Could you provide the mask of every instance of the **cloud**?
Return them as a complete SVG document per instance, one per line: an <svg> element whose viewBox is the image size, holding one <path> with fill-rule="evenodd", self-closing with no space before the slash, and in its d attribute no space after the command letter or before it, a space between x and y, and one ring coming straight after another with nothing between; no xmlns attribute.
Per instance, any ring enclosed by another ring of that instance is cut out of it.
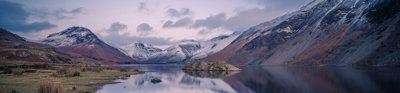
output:
<svg viewBox="0 0 400 93"><path fill-rule="evenodd" d="M201 28L205 28L209 31L218 28L223 28L228 29L234 31L243 31L249 28L250 27L269 20L276 17L280 15L280 14L269 12L271 11L265 8L255 8L253 9L237 11L236 10L236 15L230 16L232 17L227 17L226 13L220 13L215 15L211 15L203 19L192 20L191 18L187 17L181 19L175 22L169 20L163 24L163 28L173 28L182 27ZM203 32L205 31L201 31L199 32Z"/></svg>
<svg viewBox="0 0 400 93"><path fill-rule="evenodd" d="M122 32L124 30L128 29L127 25L117 22L113 22L110 26L109 28L106 28L97 32L99 34L102 36L106 37L110 35L119 35L121 31Z"/></svg>
<svg viewBox="0 0 400 93"><path fill-rule="evenodd" d="M54 11L50 11L47 9L37 9L33 8L35 9L30 9L28 12L30 13L32 18L37 19L48 19L52 18L58 20L71 19L75 17L77 15L83 13L83 8L77 8L70 10L62 9L58 9Z"/></svg>
<svg viewBox="0 0 400 93"><path fill-rule="evenodd" d="M223 28L234 31L244 31L248 29L250 27L270 20L284 14L297 9L312 0L249 0L249 2L256 3L265 7L260 8L256 8L244 10L236 10L236 15L230 16L229 17L223 12L216 15L212 15L207 17L203 19L198 19L194 21L193 25L190 26L193 28L202 28L202 27L206 28L206 30L202 29L204 30L199 31L199 34L206 34L210 32L208 31L218 28Z"/></svg>
<svg viewBox="0 0 400 93"><path fill-rule="evenodd" d="M39 22L27 23L28 19L28 18L31 14L24 10L20 4L5 1L1 0L3 1L0 1L0 27L3 27L12 31L23 32L30 32L39 31L52 28L57 27L57 26L48 22L49 21Z"/></svg>
<svg viewBox="0 0 400 93"><path fill-rule="evenodd" d="M108 31L113 32L119 32L125 29L127 29L127 25L119 23L120 22L116 22L112 23L109 29L108 30Z"/></svg>
<svg viewBox="0 0 400 93"><path fill-rule="evenodd" d="M199 31L198 34L201 35L205 35L213 33L208 30L203 29Z"/></svg>
<svg viewBox="0 0 400 93"><path fill-rule="evenodd" d="M171 21L170 20L164 23L163 28L171 28L182 27L201 28L205 28L208 30L212 30L218 28L225 28L234 31L243 31L249 28L250 27L269 20L279 15L270 13L267 9L262 9L256 8L254 9L239 11L237 11L237 14L233 16L229 17L227 17L225 13L220 13L215 15L211 15L203 19L198 19L193 21L191 18L186 17L179 20L175 22ZM265 17L265 16L269 16L270 17ZM201 31L199 32L203 32L205 31ZM206 33L201 33L204 34Z"/></svg>
<svg viewBox="0 0 400 93"><path fill-rule="evenodd" d="M124 30L128 29L127 25L119 22L115 22L111 24L110 27L104 30L102 31L104 32L99 32L95 33L100 35L97 35L103 40L111 44L116 45L124 45L134 41L139 41L155 45L168 45L173 43L168 39L161 38L155 37L140 37L130 36L127 34L117 34L120 32ZM147 23L143 23L139 25L138 25L137 29L140 34L146 34L149 32L147 31L152 31L153 28L149 25ZM140 31L144 31L145 32L140 32Z"/></svg>
<svg viewBox="0 0 400 93"><path fill-rule="evenodd" d="M168 9L166 13L167 13L168 16L173 17L177 17L177 18L189 15L191 12L191 10L187 8L182 8L178 11L177 9L171 8L169 9Z"/></svg>
<svg viewBox="0 0 400 93"><path fill-rule="evenodd" d="M129 36L125 34L121 35L117 34L113 34L109 35L105 37L100 37L107 42L108 42L114 45L125 45L131 42L138 41L145 43L151 44L154 45L169 45L173 43L174 42L172 42L168 39L153 37L141 37Z"/></svg>
<svg viewBox="0 0 400 93"><path fill-rule="evenodd" d="M146 35L151 31L153 30L153 26L152 28L149 24L145 23L141 23L143 24L138 25L136 29L138 33L142 35Z"/></svg>
<svg viewBox="0 0 400 93"><path fill-rule="evenodd" d="M264 8L260 9L261 8L256 8L252 9L239 11L235 11L238 13L235 15L227 18L225 13L220 13L216 15L212 15L204 19L201 19L195 20L194 24L190 27L197 28L203 27L210 30L215 29L220 27L228 29L234 31L243 31L247 29L252 26L265 22L279 16L282 14L273 13L268 9Z"/></svg>
<svg viewBox="0 0 400 93"><path fill-rule="evenodd" d="M225 13L222 13L218 14L214 16L212 15L204 19L200 19L195 21L195 23L191 26L195 28L204 27L210 29L214 29L224 25L226 21L226 15Z"/></svg>
<svg viewBox="0 0 400 93"><path fill-rule="evenodd" d="M180 27L184 27L189 25L193 23L193 20L190 18L186 17L184 18L183 18L175 22L175 23L171 21L170 20L164 23L163 28L169 28Z"/></svg>
<svg viewBox="0 0 400 93"><path fill-rule="evenodd" d="M77 8L69 11L64 9L59 9L57 10L53 13L52 13L56 19L60 20L65 19L67 19L74 18L72 17L78 14L82 13L82 8Z"/></svg>
<svg viewBox="0 0 400 93"><path fill-rule="evenodd" d="M258 8L254 8L254 9L245 10L241 11L237 11L237 13L235 16L229 17L226 21L224 25L225 28L236 31L242 31L247 29L252 26L262 23L277 17L281 15L280 13L273 13L275 12L268 10L270 9L262 8L263 9Z"/></svg>
<svg viewBox="0 0 400 93"><path fill-rule="evenodd" d="M147 6L147 2L140 2L138 6L138 10L140 11L144 11L144 10L148 11L149 10Z"/></svg>
<svg viewBox="0 0 400 93"><path fill-rule="evenodd" d="M247 0L247 1L257 4L264 6L266 8L277 11L287 11L291 10L298 9L298 7L310 2L314 0Z"/></svg>

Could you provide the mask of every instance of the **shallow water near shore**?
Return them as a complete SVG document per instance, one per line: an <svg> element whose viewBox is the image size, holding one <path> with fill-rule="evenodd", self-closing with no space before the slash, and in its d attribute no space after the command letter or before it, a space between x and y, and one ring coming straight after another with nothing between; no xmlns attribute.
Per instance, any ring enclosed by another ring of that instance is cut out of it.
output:
<svg viewBox="0 0 400 93"><path fill-rule="evenodd" d="M138 69L142 71L155 71L153 72L146 72L145 74L135 75L123 80L115 80L122 83L104 85L96 93L253 93L305 93L400 93L400 84L400 68L370 68L336 67L297 67L275 66L250 66L240 67L242 71L226 72L196 72L186 73L180 69L183 67L180 65L152 64L147 64L145 65L122 65L116 66L131 69ZM161 80L161 82L151 82L151 80L156 78Z"/></svg>

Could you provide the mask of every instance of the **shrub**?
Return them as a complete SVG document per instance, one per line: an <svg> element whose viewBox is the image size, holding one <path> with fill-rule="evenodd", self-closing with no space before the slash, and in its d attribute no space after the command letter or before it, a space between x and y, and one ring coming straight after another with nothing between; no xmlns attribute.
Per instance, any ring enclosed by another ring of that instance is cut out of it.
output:
<svg viewBox="0 0 400 93"><path fill-rule="evenodd" d="M80 73L78 69L74 69L70 68L71 69L68 69L66 76L72 77L79 76L80 76Z"/></svg>
<svg viewBox="0 0 400 93"><path fill-rule="evenodd" d="M53 71L52 76L56 77L60 77L61 75L56 72L54 72Z"/></svg>
<svg viewBox="0 0 400 93"><path fill-rule="evenodd" d="M45 63L44 65L43 63L41 68L45 69L49 69L51 66L49 64Z"/></svg>
<svg viewBox="0 0 400 93"><path fill-rule="evenodd" d="M15 68L17 69L12 69L12 74L15 75L22 75L25 71L26 70L19 68Z"/></svg>
<svg viewBox="0 0 400 93"><path fill-rule="evenodd" d="M38 69L49 69L50 67L50 65L46 63L42 64L33 64L32 67Z"/></svg>
<svg viewBox="0 0 400 93"><path fill-rule="evenodd" d="M88 67L84 69L86 69L86 71L90 71L93 70L89 67Z"/></svg>
<svg viewBox="0 0 400 93"><path fill-rule="evenodd" d="M73 71L73 72L68 74L68 75L73 77L78 76L80 76L80 72L78 71Z"/></svg>
<svg viewBox="0 0 400 93"><path fill-rule="evenodd" d="M141 72L137 69L134 69L134 72Z"/></svg>
<svg viewBox="0 0 400 93"><path fill-rule="evenodd" d="M119 72L127 72L127 70L123 68L119 70L121 71Z"/></svg>
<svg viewBox="0 0 400 93"><path fill-rule="evenodd" d="M4 64L4 67L11 68L17 68L21 66L17 64L16 64Z"/></svg>
<svg viewBox="0 0 400 93"><path fill-rule="evenodd" d="M67 69L65 68L61 68L56 71L58 75L59 74L67 74Z"/></svg>
<svg viewBox="0 0 400 93"><path fill-rule="evenodd" d="M29 68L29 65L25 64L20 65L21 68Z"/></svg>
<svg viewBox="0 0 400 93"><path fill-rule="evenodd" d="M53 73L53 71L49 70L39 70L36 72L41 73Z"/></svg>
<svg viewBox="0 0 400 93"><path fill-rule="evenodd" d="M33 64L32 67L34 68L38 68L36 69L41 68L42 65L40 64Z"/></svg>
<svg viewBox="0 0 400 93"><path fill-rule="evenodd" d="M104 70L100 68L92 68L91 71L94 72L102 72Z"/></svg>
<svg viewBox="0 0 400 93"><path fill-rule="evenodd" d="M64 89L62 85L60 80L51 78L52 79L41 80L40 83L38 91L38 93L64 93Z"/></svg>
<svg viewBox="0 0 400 93"><path fill-rule="evenodd" d="M70 69L62 68L58 70L57 69L56 73L51 74L56 77L66 77L64 76L71 77L80 76L80 73L78 69L68 68Z"/></svg>
<svg viewBox="0 0 400 93"><path fill-rule="evenodd" d="M109 67L107 67L106 70L113 70L113 68Z"/></svg>
<svg viewBox="0 0 400 93"><path fill-rule="evenodd" d="M3 74L11 74L12 73L12 69L10 68L4 68L2 75Z"/></svg>
<svg viewBox="0 0 400 93"><path fill-rule="evenodd" d="M89 70L87 68L83 68L82 67L81 72L85 72Z"/></svg>
<svg viewBox="0 0 400 93"><path fill-rule="evenodd" d="M28 73L36 73L38 71L35 69L25 69L25 72Z"/></svg>

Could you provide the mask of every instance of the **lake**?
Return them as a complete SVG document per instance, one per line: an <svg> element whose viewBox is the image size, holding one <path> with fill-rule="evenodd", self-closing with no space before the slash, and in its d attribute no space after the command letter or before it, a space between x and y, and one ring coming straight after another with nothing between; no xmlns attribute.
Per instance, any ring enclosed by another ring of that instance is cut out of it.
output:
<svg viewBox="0 0 400 93"><path fill-rule="evenodd" d="M206 71L198 72L185 72L181 70L182 66L180 65L170 65L160 64L156 65L149 64L145 65L129 65L117 66L130 69L138 69L142 71L154 71L139 75L134 75L126 79L115 80L122 83L103 85L96 93L400 93L400 69L396 68L367 68L333 67L299 67L277 66L251 66L239 67L243 71L219 72L210 72ZM162 82L151 82L155 78L159 78Z"/></svg>

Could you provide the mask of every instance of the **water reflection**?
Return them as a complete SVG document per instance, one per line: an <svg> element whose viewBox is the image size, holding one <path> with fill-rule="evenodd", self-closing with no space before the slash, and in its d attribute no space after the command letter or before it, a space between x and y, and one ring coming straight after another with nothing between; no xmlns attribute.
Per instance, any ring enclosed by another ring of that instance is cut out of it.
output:
<svg viewBox="0 0 400 93"><path fill-rule="evenodd" d="M278 66L264 67L241 67L242 71L236 74L229 72L183 72L180 66L141 65L141 66L134 65L132 66L126 66L132 69L149 70L157 71L139 75L135 75L125 80L117 80L122 83L106 85L97 92L100 93L159 93L214 93L212 92L221 93L271 93L349 93L395 93L400 93L400 76L399 69L395 68L349 68L327 67L322 68L308 67L282 67ZM151 83L151 79L155 78L159 78L163 81L159 83Z"/></svg>
<svg viewBox="0 0 400 93"><path fill-rule="evenodd" d="M400 92L400 85L399 87L400 81L399 69L395 68L362 69L358 68L332 67L317 68L313 67L251 67L251 69L244 69L244 73L240 73L235 75L231 77L224 78L224 81L228 82L236 91L241 92L249 92L264 93L268 92L273 93L383 93L396 93Z"/></svg>
<svg viewBox="0 0 400 93"><path fill-rule="evenodd" d="M184 72L189 75L196 77L200 77L211 78L221 78L231 76L240 72L241 71L188 71L184 70L183 72Z"/></svg>
<svg viewBox="0 0 400 93"><path fill-rule="evenodd" d="M122 83L106 85L101 89L96 92L101 93L216 93L233 93L236 91L232 87L221 79L217 78L200 78L192 76L186 74L181 70L181 66L166 66L170 69L165 69L165 66L152 65L147 67L137 66L131 68L137 67L141 70L153 70L156 72L150 72L140 75L134 75L126 80L117 80ZM162 82L156 83L151 83L151 79L155 78L161 79Z"/></svg>

